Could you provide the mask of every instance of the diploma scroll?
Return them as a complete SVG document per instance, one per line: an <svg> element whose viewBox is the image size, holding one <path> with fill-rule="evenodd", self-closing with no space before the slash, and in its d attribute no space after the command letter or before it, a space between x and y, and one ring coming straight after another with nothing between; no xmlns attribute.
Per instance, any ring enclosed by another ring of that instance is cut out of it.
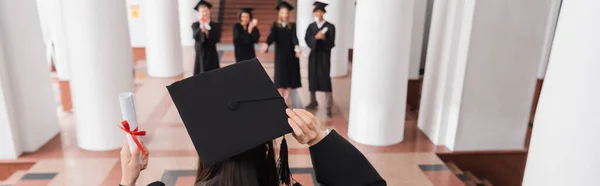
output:
<svg viewBox="0 0 600 186"><path fill-rule="evenodd" d="M328 27L324 27L321 31L324 35L328 30Z"/></svg>
<svg viewBox="0 0 600 186"><path fill-rule="evenodd" d="M126 120L129 125L130 132L131 131L133 131L137 129L138 125L135 106L134 97L133 93L129 92L124 92L126 93L121 93L119 96L119 100L122 114L123 120ZM129 146L129 148L131 152L137 148L138 148L136 143L133 138L135 138L139 141L139 137L129 134L127 135L127 139ZM140 156L139 160L141 164L142 159L142 155L140 152Z"/></svg>

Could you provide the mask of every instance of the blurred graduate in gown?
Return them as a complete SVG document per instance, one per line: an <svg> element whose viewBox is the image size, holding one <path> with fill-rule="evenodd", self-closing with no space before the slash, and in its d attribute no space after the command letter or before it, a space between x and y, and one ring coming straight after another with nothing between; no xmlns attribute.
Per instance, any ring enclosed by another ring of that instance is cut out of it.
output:
<svg viewBox="0 0 600 186"><path fill-rule="evenodd" d="M309 56L309 80L310 102L306 107L306 109L316 109L318 105L316 97L316 92L321 91L326 93L327 103L327 114L330 118L332 115L332 108L333 104L331 79L330 77L331 55L331 50L335 45L335 37L336 31L334 25L324 19L323 16L326 12L325 8L328 4L317 1L314 5L313 13L315 21L308 26L305 37L306 44L312 49Z"/></svg>
<svg viewBox="0 0 600 186"><path fill-rule="evenodd" d="M258 42L260 37L260 33L257 27L258 20L254 19L252 13L253 8L242 8L239 17L239 23L234 24L233 31L233 38L236 62L252 59L256 57L254 46Z"/></svg>
<svg viewBox="0 0 600 186"><path fill-rule="evenodd" d="M299 64L300 48L298 44L298 39L296 33L296 24L289 21L289 12L293 10L293 6L285 1L281 1L276 8L278 12L278 18L271 26L269 34L265 44L262 49L263 53L268 51L268 46L275 43L275 70L274 81L276 86L288 105L290 105L290 90L301 87L300 70Z"/></svg>
<svg viewBox="0 0 600 186"><path fill-rule="evenodd" d="M220 42L221 34L221 25L218 23L212 22L210 16L210 8L213 6L209 2L202 0L194 8L198 13L199 21L192 24L193 34L195 41L195 49L196 53L194 71L194 75L204 72L216 69L220 67L218 54L216 46L217 43Z"/></svg>

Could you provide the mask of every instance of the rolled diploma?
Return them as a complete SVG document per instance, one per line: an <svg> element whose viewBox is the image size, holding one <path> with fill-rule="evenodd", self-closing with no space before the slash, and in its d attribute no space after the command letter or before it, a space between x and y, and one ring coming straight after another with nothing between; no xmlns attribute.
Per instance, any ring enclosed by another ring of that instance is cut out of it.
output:
<svg viewBox="0 0 600 186"><path fill-rule="evenodd" d="M123 120L127 121L130 127L130 130L135 130L138 126L136 115L136 111L135 106L134 97L133 93L129 92L124 92L126 93L122 93L119 95L119 99ZM133 137L137 137L138 136L127 135L127 138L129 146L130 151L133 152L134 148L138 148L134 140L133 141ZM142 160L142 158L141 153L139 158L140 164ZM138 137L138 141L140 141Z"/></svg>
<svg viewBox="0 0 600 186"><path fill-rule="evenodd" d="M328 27L324 27L321 31L324 35L328 30Z"/></svg>

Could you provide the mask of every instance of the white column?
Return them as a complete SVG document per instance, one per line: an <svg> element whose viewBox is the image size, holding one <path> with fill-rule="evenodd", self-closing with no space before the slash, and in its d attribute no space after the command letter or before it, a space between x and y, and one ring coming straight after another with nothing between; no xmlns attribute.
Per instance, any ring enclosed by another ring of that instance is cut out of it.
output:
<svg viewBox="0 0 600 186"><path fill-rule="evenodd" d="M347 14L347 0L330 0L326 1L321 1L329 4L326 8L327 11L324 17L326 21L330 22L334 25L336 29L335 46L331 51L330 77L340 77L344 76L348 74L348 66L349 62L348 57L348 49L347 38L352 36L347 36L348 34L345 30L347 24L349 19L353 19L353 17Z"/></svg>
<svg viewBox="0 0 600 186"><path fill-rule="evenodd" d="M359 0L357 4L356 17L355 40L350 112L349 125L349 137L358 142L370 145L382 146L394 144L402 141L404 128L406 97L408 74L411 28L404 26L412 22L412 16L413 0L400 1L394 0L384 0L373 3L367 0Z"/></svg>
<svg viewBox="0 0 600 186"><path fill-rule="evenodd" d="M442 62L442 54L448 50L448 45L450 41L450 37L445 35L452 29L454 21L453 12L454 9L449 1L439 1L434 1L432 13L430 32L428 43L428 48L426 60L426 64L422 92L418 122L418 126L429 138L435 144L443 144L443 138L440 134L440 127L442 108L441 100L444 94L445 88L443 87L447 63Z"/></svg>
<svg viewBox="0 0 600 186"><path fill-rule="evenodd" d="M154 77L171 77L179 75L183 73L182 47L180 38L178 4L176 0L155 0L151 1L146 1L145 7L146 11L145 15L146 19L146 28L147 36L146 51L148 75Z"/></svg>
<svg viewBox="0 0 600 186"><path fill-rule="evenodd" d="M415 0L413 8L413 19L411 24L405 26L412 27L411 40L410 60L409 69L409 79L418 80L420 77L419 71L420 71L421 56L422 54L423 38L425 26L425 21L427 6L427 0Z"/></svg>
<svg viewBox="0 0 600 186"><path fill-rule="evenodd" d="M600 137L599 133L600 129L598 113L600 102L600 87L598 83L600 64L600 54L598 53L600 40L600 24L597 20L600 15L600 1L563 1L546 76L536 114L523 183L524 186L550 185L600 185L600 172L597 168L600 164Z"/></svg>
<svg viewBox="0 0 600 186"><path fill-rule="evenodd" d="M553 0L549 1L550 5L550 16L547 17L546 22L546 29L544 35L545 35L544 42L544 52L541 53L541 58L539 62L540 63L538 68L537 77L539 79L544 79L546 72L553 41L557 23L558 18L562 0Z"/></svg>
<svg viewBox="0 0 600 186"><path fill-rule="evenodd" d="M179 21L180 31L181 45L191 47L189 46L194 46L195 42L195 41L192 36L193 36L193 32L191 26L193 22L198 21L198 15L196 11L195 12L193 8L197 4L198 0L178 0L179 10Z"/></svg>
<svg viewBox="0 0 600 186"><path fill-rule="evenodd" d="M14 115L13 106L11 102L10 88L10 84L7 67L7 62L4 56L3 51L4 50L2 45L3 43L1 36L0 39L0 148L0 160L10 159L17 159L22 152L19 135L18 126L16 122L16 115ZM1 31L0 35L2 35Z"/></svg>
<svg viewBox="0 0 600 186"><path fill-rule="evenodd" d="M296 15L297 32L297 36L300 44L303 48L307 48L307 45L304 39L305 37L306 31L310 23L314 22L313 14L312 9L313 11L313 6L314 0L297 0L297 5L296 9L297 17Z"/></svg>
<svg viewBox="0 0 600 186"><path fill-rule="evenodd" d="M50 38L53 43L53 48L51 49L53 53L53 60L58 78L63 81L68 81L70 78L70 69L67 44L67 41L64 28L63 11L62 0L38 0L38 2L46 2L49 7L47 7L49 12Z"/></svg>
<svg viewBox="0 0 600 186"><path fill-rule="evenodd" d="M0 159L13 159L21 153L35 151L57 134L59 130L56 112L57 108L54 99L48 65L46 65L44 44L35 0L22 0L18 1L0 1L0 77L1 85L0 108L0 143Z"/></svg>
<svg viewBox="0 0 600 186"><path fill-rule="evenodd" d="M550 6L547 0L534 0L527 3L517 0L495 1L484 1L468 0L466 1L447 1L448 12L443 16L447 19L442 42L438 42L436 30L437 26L432 25L432 39L429 46L432 53L428 53L427 66L425 74L421 113L418 126L435 144L447 146L452 151L523 149L539 62L545 47L544 42L544 32L547 27L547 17L551 15ZM436 0L433 24L439 24L438 19L440 15L436 15L438 9Z"/></svg>
<svg viewBox="0 0 600 186"><path fill-rule="evenodd" d="M65 29L69 37L67 38L70 51L71 71L71 81L70 81L74 111L77 124L77 139L79 147L88 150L109 150L121 148L124 133L117 126L122 119L117 94L133 90L133 59L128 28L125 2L120 0L85 1L77 0L63 0L64 9Z"/></svg>

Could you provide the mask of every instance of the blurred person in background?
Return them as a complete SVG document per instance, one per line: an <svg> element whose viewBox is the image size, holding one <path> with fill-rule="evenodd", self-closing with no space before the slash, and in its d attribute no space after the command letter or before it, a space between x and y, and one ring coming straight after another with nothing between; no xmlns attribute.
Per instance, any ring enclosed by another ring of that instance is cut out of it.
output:
<svg viewBox="0 0 600 186"><path fill-rule="evenodd" d="M193 34L195 41L195 49L196 53L194 71L194 75L204 72L220 68L219 60L219 56L217 50L216 44L220 42L221 34L221 26L219 23L211 22L210 9L213 6L209 2L202 0L195 6L194 10L198 11L199 21L192 24Z"/></svg>
<svg viewBox="0 0 600 186"><path fill-rule="evenodd" d="M235 57L236 62L256 58L256 55L254 47L255 44L258 43L260 37L260 33L257 27L258 21L259 20L253 19L252 8L242 8L238 18L239 22L233 25L233 41L234 45Z"/></svg>
<svg viewBox="0 0 600 186"><path fill-rule="evenodd" d="M326 12L325 8L328 4L317 1L313 4L314 6L313 13L315 21L308 26L305 37L305 41L310 48L311 49L309 57L309 80L310 102L306 107L306 109L316 109L318 105L316 97L316 92L321 91L326 93L327 105L327 114L330 118L332 115L333 100L332 95L332 85L330 76L331 58L331 50L335 45L335 26L322 18Z"/></svg>
<svg viewBox="0 0 600 186"><path fill-rule="evenodd" d="M298 40L296 33L296 24L289 21L289 14L294 8L292 5L282 0L275 9L278 11L278 18L271 26L269 34L266 41L261 50L267 54L269 45L275 43L275 70L274 81L278 90L285 100L286 103L291 106L290 91L301 86L299 59L301 53Z"/></svg>

